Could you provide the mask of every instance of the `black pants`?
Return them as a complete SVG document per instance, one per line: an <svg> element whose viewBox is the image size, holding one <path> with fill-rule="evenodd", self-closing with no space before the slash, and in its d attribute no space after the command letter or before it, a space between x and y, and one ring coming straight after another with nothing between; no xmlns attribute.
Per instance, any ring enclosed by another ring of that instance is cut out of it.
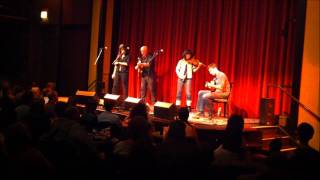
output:
<svg viewBox="0 0 320 180"><path fill-rule="evenodd" d="M154 104L156 100L155 95L156 93L154 78L155 80L154 76L145 76L141 78L141 84L140 95L143 101L145 102L147 86L150 91L151 95L151 100Z"/></svg>
<svg viewBox="0 0 320 180"><path fill-rule="evenodd" d="M119 94L119 88L120 82L122 87L122 92L121 97L125 99L128 95L128 73L120 73L122 72L116 74L113 84L112 93L113 94Z"/></svg>

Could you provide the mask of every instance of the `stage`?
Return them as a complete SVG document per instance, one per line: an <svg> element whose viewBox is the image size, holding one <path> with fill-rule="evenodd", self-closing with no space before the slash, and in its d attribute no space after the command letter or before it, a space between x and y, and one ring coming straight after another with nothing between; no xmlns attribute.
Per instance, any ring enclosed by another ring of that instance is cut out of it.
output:
<svg viewBox="0 0 320 180"><path fill-rule="evenodd" d="M214 148L216 148L222 141L227 123L227 117L214 117L211 119L207 119L208 116L202 117L197 119L193 117L195 112L191 112L188 120L196 129L198 136L199 140L203 143L207 144ZM262 147L262 134L261 128L266 127L259 125L259 119L249 118L245 118L244 131L243 135L244 143L248 148L261 149ZM153 113L149 113L149 119L153 124L160 138L161 134L161 129L164 127L169 125L173 120L156 117ZM119 115L121 119L125 119L129 114L129 110L123 110L115 109L112 113Z"/></svg>
<svg viewBox="0 0 320 180"><path fill-rule="evenodd" d="M196 128L201 129L215 129L224 130L227 124L227 117L217 116L215 116L211 119L208 118L208 114L206 113L204 117L196 118L194 118L195 112L190 112L188 121L196 127ZM247 131L251 129L254 129L259 126L260 127L259 123L259 119L255 118L244 118L245 125L243 130ZM169 125L173 120L162 118L155 116L153 112L149 113L150 120L154 123L165 125ZM119 115L123 119L129 115L129 111L127 110L120 109L116 108L113 112L115 114ZM100 111L102 110L97 109Z"/></svg>

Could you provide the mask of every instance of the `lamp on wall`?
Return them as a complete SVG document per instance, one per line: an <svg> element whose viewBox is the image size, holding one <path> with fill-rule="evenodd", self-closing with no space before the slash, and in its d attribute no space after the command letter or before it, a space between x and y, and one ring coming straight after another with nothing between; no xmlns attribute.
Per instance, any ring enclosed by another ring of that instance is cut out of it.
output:
<svg viewBox="0 0 320 180"><path fill-rule="evenodd" d="M47 22L48 20L48 11L46 10L42 10L40 13L40 17L42 22Z"/></svg>

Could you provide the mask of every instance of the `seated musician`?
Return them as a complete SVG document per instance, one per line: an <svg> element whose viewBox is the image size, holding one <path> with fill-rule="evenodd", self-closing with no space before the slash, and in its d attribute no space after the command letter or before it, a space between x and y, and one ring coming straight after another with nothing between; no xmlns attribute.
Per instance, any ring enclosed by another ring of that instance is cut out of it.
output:
<svg viewBox="0 0 320 180"><path fill-rule="evenodd" d="M230 93L230 85L227 76L222 72L218 70L217 66L215 63L208 65L208 70L210 74L214 76L213 80L210 82L206 82L205 86L211 90L200 90L198 94L197 107L197 112L194 118L204 117L204 112L205 108L209 109L209 120L210 118L211 120L212 116L211 110L213 106L211 107L212 103L209 102L210 99L219 99L228 98L228 97Z"/></svg>

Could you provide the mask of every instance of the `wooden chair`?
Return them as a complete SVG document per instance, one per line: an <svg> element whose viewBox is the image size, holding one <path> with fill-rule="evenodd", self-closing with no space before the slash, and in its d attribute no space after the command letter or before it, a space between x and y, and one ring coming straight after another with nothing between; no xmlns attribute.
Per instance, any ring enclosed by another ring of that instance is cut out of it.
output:
<svg viewBox="0 0 320 180"><path fill-rule="evenodd" d="M229 103L232 91L232 87L233 83L230 82L229 85L230 86L226 88L228 89L228 88L230 89L230 93L228 97L226 98L212 99L212 101L211 99L212 103L217 103L220 108L219 104L223 104L223 109L224 117L227 117L227 114L229 117ZM212 110L213 112L213 109Z"/></svg>

